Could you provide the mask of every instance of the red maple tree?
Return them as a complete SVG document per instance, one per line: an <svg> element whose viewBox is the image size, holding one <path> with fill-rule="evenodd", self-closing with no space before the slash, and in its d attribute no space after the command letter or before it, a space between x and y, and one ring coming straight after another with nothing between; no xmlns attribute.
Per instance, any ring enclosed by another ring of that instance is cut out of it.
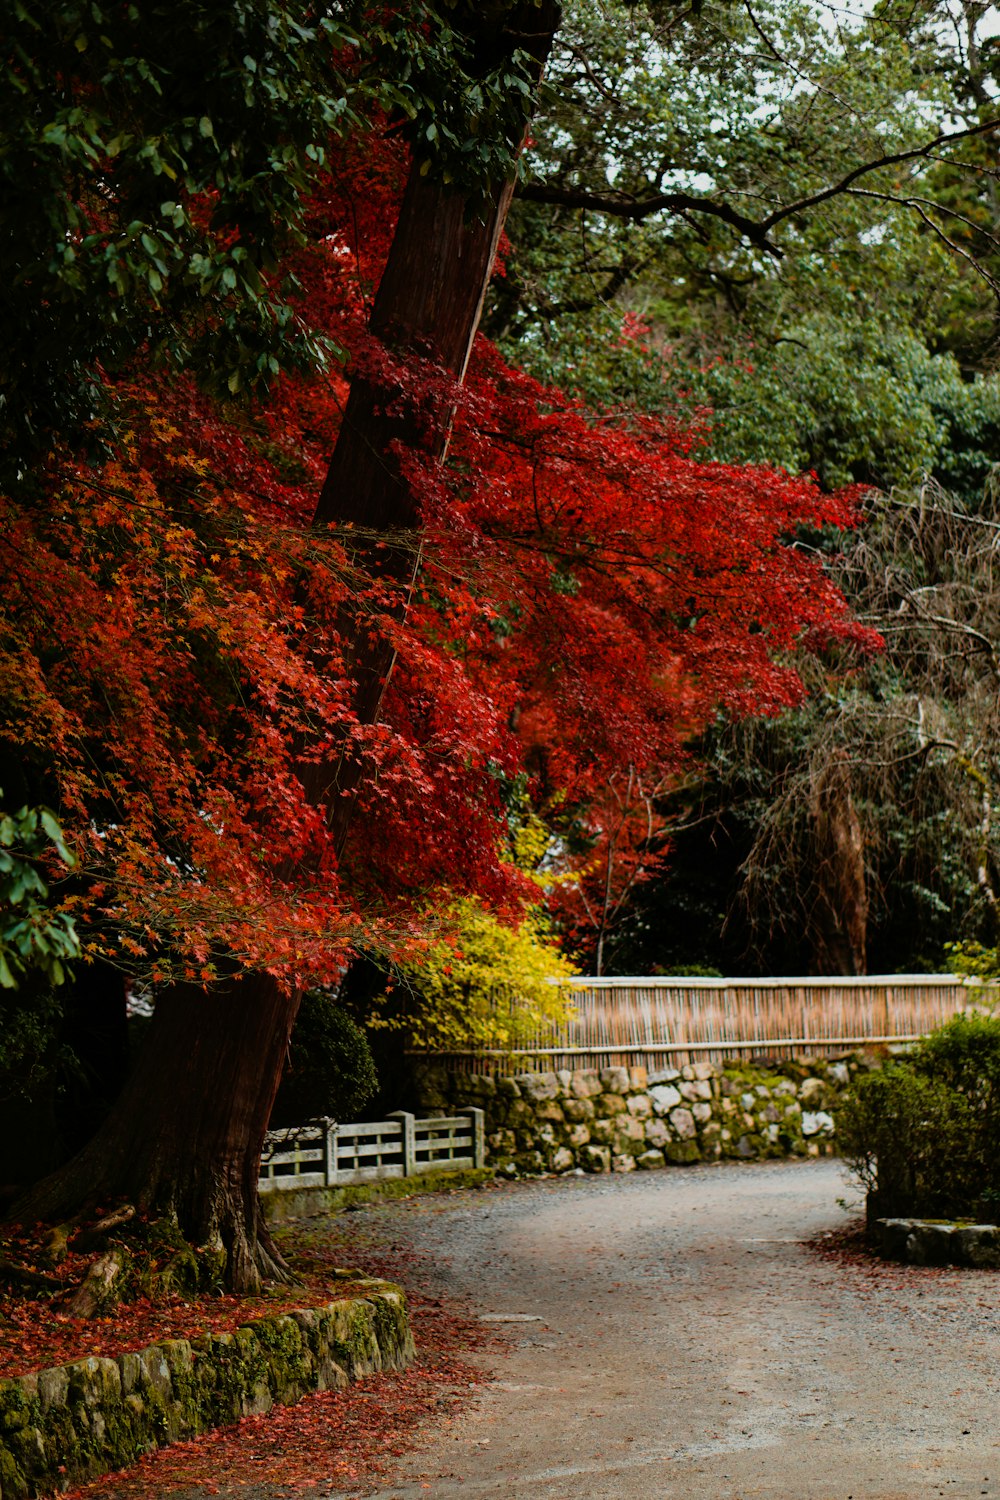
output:
<svg viewBox="0 0 1000 1500"><path fill-rule="evenodd" d="M268 404L251 413L211 402L187 381L151 372L141 354L117 394L130 426L101 460L57 452L33 499L4 499L0 539L10 558L0 665L4 729L59 812L81 860L64 892L91 954L158 985L157 1040L92 1146L28 1198L25 1213L65 1215L87 1199L121 1196L176 1216L192 1240L222 1242L235 1288L281 1272L256 1210L256 1163L301 986L336 979L353 947L412 945L428 893L475 892L514 915L529 891L505 852L504 786L527 770L540 796L596 808L609 781L629 766L649 785L677 772L687 738L719 711L773 713L801 693L791 656L815 637L871 645L811 556L789 543L797 527L850 524L850 497L824 497L809 478L698 462L688 434L654 419L595 413L513 369L482 339L468 360L482 289L471 274L461 313L441 327L440 287L451 256L491 269L509 189L475 222L462 199L412 171L395 139L375 134L343 151L315 196L308 245L295 258L302 321L332 352L325 370L280 379ZM414 287L414 244L431 263L425 293Z"/></svg>

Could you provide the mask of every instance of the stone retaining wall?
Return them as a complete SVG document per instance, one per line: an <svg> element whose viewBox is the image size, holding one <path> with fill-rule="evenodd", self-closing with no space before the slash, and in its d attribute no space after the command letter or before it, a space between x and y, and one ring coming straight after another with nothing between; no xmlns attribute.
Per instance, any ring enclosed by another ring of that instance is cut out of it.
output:
<svg viewBox="0 0 1000 1500"><path fill-rule="evenodd" d="M168 1340L113 1358L91 1358L28 1375L0 1380L0 1500L29 1500L128 1465L150 1450L281 1404L293 1404L308 1392L342 1388L354 1379L378 1370L403 1368L414 1354L402 1289L387 1282L351 1276L353 1295L316 1308L256 1320L230 1333L206 1335L194 1341Z"/></svg>
<svg viewBox="0 0 1000 1500"><path fill-rule="evenodd" d="M421 1107L428 1109L479 1106L486 1112L488 1159L495 1169L508 1174L627 1171L726 1158L754 1159L834 1153L835 1115L840 1095L856 1072L876 1066L879 1060L868 1054L851 1054L842 1058L717 1066L708 1062L648 1075L642 1067L523 1073L511 1077L465 1074L425 1065L419 1081Z"/></svg>

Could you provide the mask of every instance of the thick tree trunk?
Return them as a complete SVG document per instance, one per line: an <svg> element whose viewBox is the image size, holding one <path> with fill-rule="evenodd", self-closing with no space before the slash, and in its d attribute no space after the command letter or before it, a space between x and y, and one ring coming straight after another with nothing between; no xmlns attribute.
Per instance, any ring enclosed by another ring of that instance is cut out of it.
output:
<svg viewBox="0 0 1000 1500"><path fill-rule="evenodd" d="M264 1229L257 1196L259 1157L297 1006L267 974L255 974L208 991L179 988L158 1000L143 1058L114 1111L86 1150L14 1207L17 1218L49 1218L74 1212L83 1202L126 1198L144 1209L171 1213L192 1243L220 1244L227 1253L227 1283L237 1290L253 1289L262 1277L281 1275L281 1263ZM479 209L413 170L372 314L371 331L396 353L427 356L460 381L464 376L513 188L511 181L499 184ZM314 523L354 524L361 530L360 551L376 532L382 544L363 558L405 594L418 566L420 537L417 507L390 450L397 440L440 459L445 454L451 414L445 410L429 433L413 412L388 413L387 404L398 393L355 380ZM361 723L376 722L393 658L388 642L369 639L368 620L343 620L354 687L353 707ZM559 19L559 5L543 0L541 5L501 6L489 20L488 46L524 47L536 58L539 78ZM312 805L325 805L338 850L343 846L363 765L347 756L327 765L302 764L302 780Z"/></svg>
<svg viewBox="0 0 1000 1500"><path fill-rule="evenodd" d="M133 1202L142 1212L173 1219L190 1243L226 1252L228 1283L236 1290L254 1290L262 1279L284 1274L260 1215L257 1186L261 1148L284 1059L296 1005L269 975L257 973L209 991L192 985L170 988L158 998L154 1019L136 1067L112 1113L86 1147L67 1167L47 1178L15 1206L15 1216L25 1221L65 1218L90 1203Z"/></svg>
<svg viewBox="0 0 1000 1500"><path fill-rule="evenodd" d="M415 170L410 175L390 253L372 311L370 329L393 354L414 354L428 359L460 382L465 374L514 183L503 183L470 220L465 198L448 192ZM356 554L397 594L396 616L402 615L419 566L421 543L420 517L416 500L395 459L396 443L444 461L453 411L446 408L435 413L428 428L427 413L400 407L399 393L357 377L353 380L338 442L317 507L315 524L359 527ZM361 724L377 722L395 654L389 640L372 632L371 621L344 609L339 635L349 642L346 665L353 682L352 706ZM342 851L364 765L359 756L346 754L338 761L303 766L300 774L313 802L327 804L336 850Z"/></svg>

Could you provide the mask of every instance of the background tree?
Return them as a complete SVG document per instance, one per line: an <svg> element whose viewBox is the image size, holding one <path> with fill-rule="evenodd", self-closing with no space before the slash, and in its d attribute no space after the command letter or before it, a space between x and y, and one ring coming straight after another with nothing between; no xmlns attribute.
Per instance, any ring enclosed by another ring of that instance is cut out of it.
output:
<svg viewBox="0 0 1000 1500"><path fill-rule="evenodd" d="M928 486L921 496L868 497L866 522L845 544L835 572L865 620L880 630L886 649L846 676L817 660L805 671L812 692L803 705L778 721L716 725L700 747L701 772L660 806L672 846L669 869L657 889L648 890L615 960L621 967L706 961L705 953L721 952L731 972L743 967L762 973L812 972L825 968L822 928L823 895L817 880L822 841L816 817L818 792L834 766L846 780L841 803L851 802L862 839L868 907L865 925L869 967L876 973L948 965L947 944L960 939L995 945L998 852L996 826L996 522L991 513L967 514L949 496Z"/></svg>

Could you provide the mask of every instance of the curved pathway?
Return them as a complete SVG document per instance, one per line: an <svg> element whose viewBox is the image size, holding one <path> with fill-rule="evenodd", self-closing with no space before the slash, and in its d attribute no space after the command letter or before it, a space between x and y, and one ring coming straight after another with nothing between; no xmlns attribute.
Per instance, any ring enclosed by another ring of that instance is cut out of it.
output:
<svg viewBox="0 0 1000 1500"><path fill-rule="evenodd" d="M856 1200L834 1161L707 1167L628 1176L520 1183L495 1194L416 1199L375 1211L397 1241L440 1256L442 1292L467 1297L479 1315L502 1324L511 1341L505 1353L488 1358L494 1376L468 1413L439 1428L418 1453L402 1460L389 1487L355 1492L383 1500L522 1497L526 1500L917 1500L1000 1495L1000 1280L995 1273L878 1266L816 1254L802 1240L845 1225L838 1198Z"/></svg>

